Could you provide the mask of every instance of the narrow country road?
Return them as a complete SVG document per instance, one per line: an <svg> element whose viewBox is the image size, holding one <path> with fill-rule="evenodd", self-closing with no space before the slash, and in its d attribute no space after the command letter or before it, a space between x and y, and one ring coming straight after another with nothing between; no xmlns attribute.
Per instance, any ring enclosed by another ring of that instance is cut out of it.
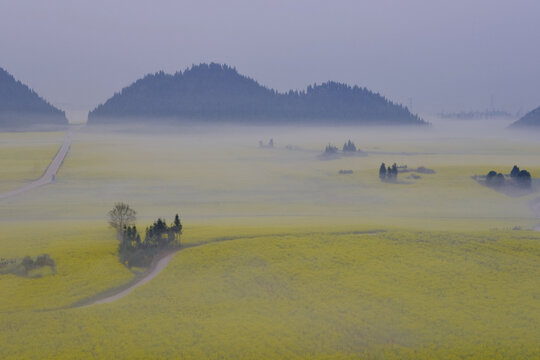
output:
<svg viewBox="0 0 540 360"><path fill-rule="evenodd" d="M30 182L21 187L11 191L1 194L0 195L0 201L23 193L25 192L53 182L55 177L62 165L68 153L71 146L72 140L72 130L68 129L65 136L64 141L57 153L51 162L42 176L38 179Z"/></svg>

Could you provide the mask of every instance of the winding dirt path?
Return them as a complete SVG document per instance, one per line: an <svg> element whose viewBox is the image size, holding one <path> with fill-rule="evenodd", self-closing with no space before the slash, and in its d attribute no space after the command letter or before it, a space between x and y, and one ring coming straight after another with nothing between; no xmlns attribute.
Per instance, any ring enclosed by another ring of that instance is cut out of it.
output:
<svg viewBox="0 0 540 360"><path fill-rule="evenodd" d="M0 195L0 201L14 196L19 195L25 192L42 186L53 182L56 175L60 169L70 149L72 141L72 131L70 128L66 133L63 143L55 156L41 177L36 180L30 182L21 187L11 191L1 194Z"/></svg>
<svg viewBox="0 0 540 360"><path fill-rule="evenodd" d="M169 253L157 261L148 272L141 277L126 288L121 287L116 291L113 290L113 294L100 298L100 295L97 295L97 299L86 301L72 305L71 308L84 308L95 305L113 302L122 298L131 293L134 289L147 283L157 276L167 265L177 252L181 251L183 249L203 246L211 243L231 241L240 239L266 237L269 236L282 236L289 235L285 233L283 234L253 235L225 237L216 239L201 243L184 246L182 248ZM377 230L375 231L362 232L364 231L353 232L333 233L336 234L374 235L385 231L383 230Z"/></svg>
<svg viewBox="0 0 540 360"><path fill-rule="evenodd" d="M96 300L90 302L79 307L82 308L100 304L109 303L117 300L126 296L132 292L136 288L145 284L153 279L163 270L173 257L179 250L170 253L158 260L149 272L148 272L141 278L137 281L126 288L112 295Z"/></svg>

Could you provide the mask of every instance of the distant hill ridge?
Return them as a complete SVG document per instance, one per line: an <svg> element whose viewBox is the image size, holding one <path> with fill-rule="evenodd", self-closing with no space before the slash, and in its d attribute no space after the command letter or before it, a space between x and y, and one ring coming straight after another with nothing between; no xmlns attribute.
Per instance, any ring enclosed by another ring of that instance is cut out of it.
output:
<svg viewBox="0 0 540 360"><path fill-rule="evenodd" d="M68 121L64 112L53 106L46 101L26 85L17 80L3 68L0 68L0 128L17 128L29 126L54 125L67 125Z"/></svg>
<svg viewBox="0 0 540 360"><path fill-rule="evenodd" d="M540 107L539 107L535 109L526 114L521 118L512 124L511 127L517 128L520 127L536 127L540 128Z"/></svg>
<svg viewBox="0 0 540 360"><path fill-rule="evenodd" d="M393 103L382 96L367 89L334 82L328 82L318 85L308 86L305 91L292 91L281 93L261 85L254 80L238 73L234 67L213 63L196 65L188 69L171 75L163 72L147 75L125 88L89 113L88 124L112 124L161 120L174 122L191 121L199 123L223 121L250 124L318 123L323 124L374 124L423 125L427 123L409 111L406 107Z"/></svg>

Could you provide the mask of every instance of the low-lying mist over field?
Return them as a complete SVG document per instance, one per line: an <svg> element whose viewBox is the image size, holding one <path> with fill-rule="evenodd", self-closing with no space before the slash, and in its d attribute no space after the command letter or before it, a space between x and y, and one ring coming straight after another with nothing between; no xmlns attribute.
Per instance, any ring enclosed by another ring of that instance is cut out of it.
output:
<svg viewBox="0 0 540 360"><path fill-rule="evenodd" d="M433 121L433 125L427 128L357 127L188 126L166 127L101 127L83 128L75 132L71 152L57 178L55 186L47 186L44 190L10 200L9 212L4 206L2 218L14 220L22 213L44 220L55 218L99 220L103 217L112 200L123 200L143 209L139 216L150 218L166 214L180 206L191 221L205 222L214 219L266 219L315 218L332 223L336 218L353 222L370 220L382 225L390 219L397 224L420 224L426 217L436 221L451 219L465 222L495 220L506 226L527 224L532 217L523 198L511 198L484 188L470 178L474 175L485 175L492 169L508 174L514 164L531 170L534 176L539 165L536 154L538 146L532 134L505 131L505 123L486 125L487 121L463 124ZM378 173L381 162L411 168L426 167L436 172L412 179L407 172L399 175L400 182L395 184L380 182ZM351 139L363 156L320 157L329 143L340 149ZM26 209L28 199L48 204ZM353 174L339 175L340 170L351 170ZM272 138L273 148L258 145L268 143Z"/></svg>
<svg viewBox="0 0 540 360"><path fill-rule="evenodd" d="M413 360L540 359L540 93L539 0L502 2L484 1L245 1L39 1L3 2L0 8L0 326L0 359L180 359L184 360L365 359Z"/></svg>
<svg viewBox="0 0 540 360"><path fill-rule="evenodd" d="M327 353L339 358L377 357L428 358L471 353L487 358L503 355L533 357L537 354L539 254L540 196L540 145L533 133L506 129L510 121L457 121L432 118L430 126L408 127L182 125L83 126L71 128L69 151L58 172L42 186L0 200L0 285L7 296L0 298L0 309L5 325L0 331L0 351L8 357L124 358L150 354L165 358L264 358L303 357L324 358ZM63 132L0 133L1 165L0 190L7 193L41 176L67 135ZM486 175L493 170L511 184L510 173L515 165L531 174L530 186L512 194L488 183ZM128 230L111 229L110 209L124 203L136 214ZM125 347L119 350L110 333L119 334Z"/></svg>

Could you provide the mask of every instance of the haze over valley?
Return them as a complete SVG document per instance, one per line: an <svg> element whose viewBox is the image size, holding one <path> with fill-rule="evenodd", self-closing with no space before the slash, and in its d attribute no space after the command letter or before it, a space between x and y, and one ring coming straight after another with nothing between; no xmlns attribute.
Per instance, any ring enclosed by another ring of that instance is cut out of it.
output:
<svg viewBox="0 0 540 360"><path fill-rule="evenodd" d="M540 107L540 54L533 35L539 32L538 2L522 1L505 4L460 1L444 4L418 0L403 2L304 1L290 2L114 2L73 3L64 0L52 3L34 1L5 4L0 13L0 49L0 252L0 357L12 359L540 359Z"/></svg>

